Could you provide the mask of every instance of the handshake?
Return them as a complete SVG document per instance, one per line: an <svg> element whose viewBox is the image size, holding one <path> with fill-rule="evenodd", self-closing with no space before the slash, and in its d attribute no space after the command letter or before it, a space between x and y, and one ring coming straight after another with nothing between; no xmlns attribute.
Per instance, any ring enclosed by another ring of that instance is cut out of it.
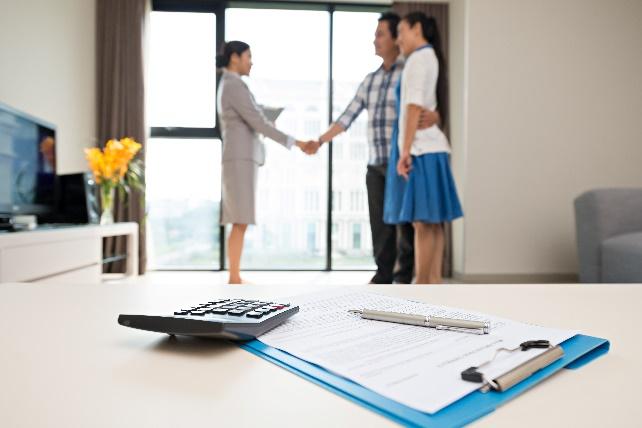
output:
<svg viewBox="0 0 642 428"><path fill-rule="evenodd" d="M323 143L319 141L312 140L304 141L297 140L295 144L302 151L308 155L312 155L316 154L320 147Z"/></svg>

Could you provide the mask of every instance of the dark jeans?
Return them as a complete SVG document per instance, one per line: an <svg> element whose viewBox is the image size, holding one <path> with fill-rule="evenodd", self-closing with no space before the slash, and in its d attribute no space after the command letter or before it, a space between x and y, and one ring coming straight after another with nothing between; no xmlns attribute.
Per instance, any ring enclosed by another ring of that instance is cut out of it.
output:
<svg viewBox="0 0 642 428"><path fill-rule="evenodd" d="M373 245L373 254L378 270L372 279L372 283L411 283L413 275L414 259L414 230L411 224L396 225L388 225L383 222L384 196L387 164L379 166L368 166L366 177L370 221Z"/></svg>

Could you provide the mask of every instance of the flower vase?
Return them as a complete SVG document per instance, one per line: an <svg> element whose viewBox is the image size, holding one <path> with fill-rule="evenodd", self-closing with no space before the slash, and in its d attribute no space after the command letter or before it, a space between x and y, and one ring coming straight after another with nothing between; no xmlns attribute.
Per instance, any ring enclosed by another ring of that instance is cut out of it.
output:
<svg viewBox="0 0 642 428"><path fill-rule="evenodd" d="M114 197L114 193L115 188L111 186L106 186L104 185L100 187L101 203L101 207L102 211L100 219L100 224L103 225L114 224L113 211Z"/></svg>

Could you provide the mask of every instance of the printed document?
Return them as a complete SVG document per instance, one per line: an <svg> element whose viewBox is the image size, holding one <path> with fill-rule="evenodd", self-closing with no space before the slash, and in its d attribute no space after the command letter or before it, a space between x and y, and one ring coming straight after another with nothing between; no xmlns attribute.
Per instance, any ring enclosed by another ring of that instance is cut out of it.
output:
<svg viewBox="0 0 642 428"><path fill-rule="evenodd" d="M514 348L526 340L549 340L554 346L573 336L576 332L536 326L482 314L376 294L345 289L292 297L290 301L300 306L300 312L281 325L259 337L260 341L340 375L384 396L423 412L434 413L474 391L480 388L480 384L461 380L461 372L472 366L478 366L491 359L499 348ZM454 318L490 321L491 333L482 335L362 319L356 314L347 313L349 309L369 309ZM531 349L523 352L500 352L488 368L480 369L488 378L495 378L546 350Z"/></svg>

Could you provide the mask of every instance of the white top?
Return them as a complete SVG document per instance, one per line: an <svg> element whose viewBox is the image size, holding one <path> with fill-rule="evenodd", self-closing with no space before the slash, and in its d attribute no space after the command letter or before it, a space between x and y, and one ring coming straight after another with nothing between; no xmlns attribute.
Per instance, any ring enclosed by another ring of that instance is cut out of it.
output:
<svg viewBox="0 0 642 428"><path fill-rule="evenodd" d="M436 110L437 106L436 90L439 71L438 59L432 47L423 47L410 54L406 61L401 80L401 98L399 122L399 135L398 142L400 154L403 150L408 104L417 105L429 110ZM447 138L436 124L431 127L423 130L417 130L411 148L411 155L417 156L428 153L446 152L450 154L450 148Z"/></svg>

